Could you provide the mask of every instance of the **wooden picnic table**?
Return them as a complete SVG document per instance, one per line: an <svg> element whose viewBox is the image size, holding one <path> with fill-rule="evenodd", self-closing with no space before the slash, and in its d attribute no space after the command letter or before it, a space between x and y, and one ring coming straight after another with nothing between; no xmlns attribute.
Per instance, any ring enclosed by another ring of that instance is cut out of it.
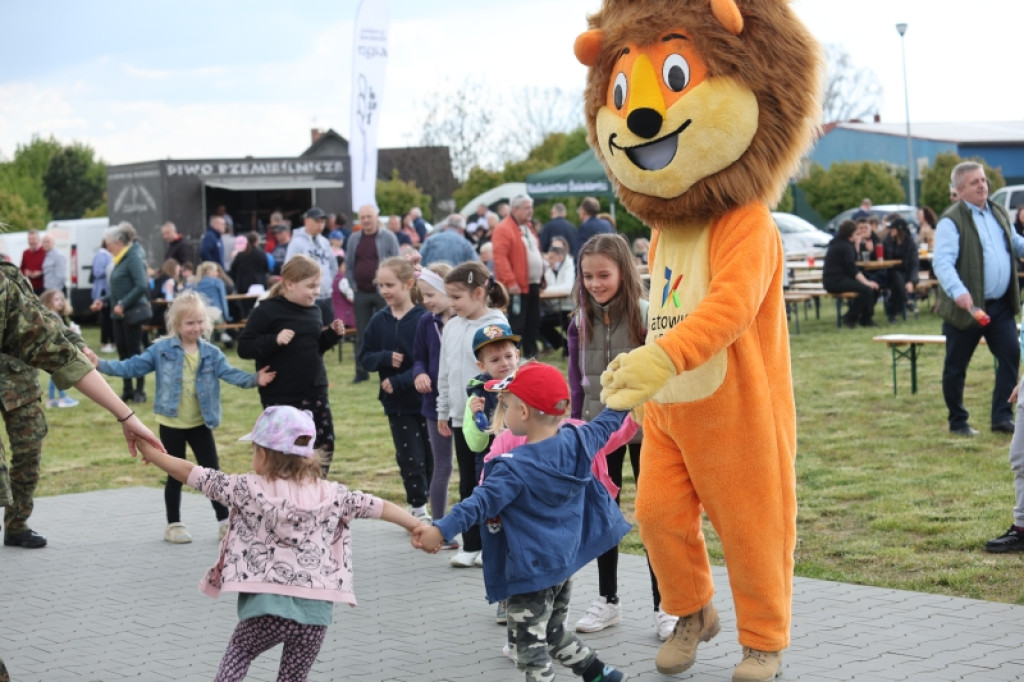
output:
<svg viewBox="0 0 1024 682"><path fill-rule="evenodd" d="M902 264L902 260L898 259L893 259L889 260L860 261L856 264L865 270L871 271L885 269L895 267Z"/></svg>

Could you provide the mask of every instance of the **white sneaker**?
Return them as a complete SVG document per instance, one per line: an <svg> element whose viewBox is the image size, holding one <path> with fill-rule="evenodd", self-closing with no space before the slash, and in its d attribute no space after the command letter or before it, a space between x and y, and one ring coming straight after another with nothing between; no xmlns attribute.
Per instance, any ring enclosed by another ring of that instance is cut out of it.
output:
<svg viewBox="0 0 1024 682"><path fill-rule="evenodd" d="M164 537L165 541L175 544L186 544L192 542L192 537L188 532L184 524L180 522L175 522L167 525L165 529Z"/></svg>
<svg viewBox="0 0 1024 682"><path fill-rule="evenodd" d="M599 597L590 607L582 618L576 624L575 628L577 632L597 632L617 623L621 622L621 615L620 604L608 603L606 597Z"/></svg>
<svg viewBox="0 0 1024 682"><path fill-rule="evenodd" d="M108 344L101 345L100 352L104 354L110 354L116 352L116 347L112 344Z"/></svg>
<svg viewBox="0 0 1024 682"><path fill-rule="evenodd" d="M483 565L482 552L480 552L474 560L474 566L477 567L482 567Z"/></svg>
<svg viewBox="0 0 1024 682"><path fill-rule="evenodd" d="M662 641L666 641L673 631L678 620L678 617L668 614L659 606L658 610L654 612L653 617L656 628L658 639Z"/></svg>
<svg viewBox="0 0 1024 682"><path fill-rule="evenodd" d="M423 523L429 524L432 523L432 518L425 506L421 507L415 508L410 507L409 513Z"/></svg>
<svg viewBox="0 0 1024 682"><path fill-rule="evenodd" d="M517 661L517 654L515 645L512 645L506 642L503 647L502 652L504 656L510 659L515 662Z"/></svg>
<svg viewBox="0 0 1024 682"><path fill-rule="evenodd" d="M467 551L463 549L458 552L450 561L450 565L456 567L468 568L473 566L475 561L478 559L481 553L480 551Z"/></svg>

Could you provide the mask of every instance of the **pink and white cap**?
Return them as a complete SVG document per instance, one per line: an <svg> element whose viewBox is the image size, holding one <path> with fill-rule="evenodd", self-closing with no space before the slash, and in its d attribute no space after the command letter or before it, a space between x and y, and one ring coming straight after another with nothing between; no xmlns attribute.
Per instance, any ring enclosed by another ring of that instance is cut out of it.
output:
<svg viewBox="0 0 1024 682"><path fill-rule="evenodd" d="M312 457L314 452L314 442L317 436L312 412L285 405L269 406L257 419L252 431L238 440L241 441L251 441L264 448L302 457ZM308 444L299 446L296 442L302 436L309 436Z"/></svg>

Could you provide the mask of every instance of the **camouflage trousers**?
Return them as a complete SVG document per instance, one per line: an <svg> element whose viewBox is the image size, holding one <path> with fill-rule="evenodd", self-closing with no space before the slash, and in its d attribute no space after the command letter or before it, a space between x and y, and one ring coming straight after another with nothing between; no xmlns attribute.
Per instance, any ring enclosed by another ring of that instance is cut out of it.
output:
<svg viewBox="0 0 1024 682"><path fill-rule="evenodd" d="M6 534L16 534L28 529L27 521L33 510L33 497L40 475L40 469L42 442L47 434L47 425L40 400L36 400L13 410L1 410L11 447L9 473L11 501L5 505L4 524ZM0 498L4 497L0 489ZM5 477L0 473L0 479Z"/></svg>
<svg viewBox="0 0 1024 682"><path fill-rule="evenodd" d="M572 629L566 629L572 586L572 578L546 589L530 593L510 596L507 602L509 641L516 646L517 666L519 670L524 671L527 682L551 682L554 678L553 658L563 665L569 667L575 675L580 676L596 657L595 653L577 637Z"/></svg>

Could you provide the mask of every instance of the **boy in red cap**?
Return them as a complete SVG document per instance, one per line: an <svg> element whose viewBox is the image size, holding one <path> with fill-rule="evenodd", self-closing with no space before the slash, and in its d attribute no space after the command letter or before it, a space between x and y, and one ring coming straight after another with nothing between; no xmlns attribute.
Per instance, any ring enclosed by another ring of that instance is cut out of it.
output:
<svg viewBox="0 0 1024 682"><path fill-rule="evenodd" d="M517 663L529 682L553 679L552 656L587 682L621 682L627 675L605 663L566 626L573 573L620 541L630 528L605 488L591 475L591 459L619 427L628 412L605 410L585 426L561 425L569 403L568 386L560 371L545 363L529 362L504 379L487 382L486 389L499 393L499 412L512 434L526 437L526 443L485 463L483 483L432 526L423 525L412 530L413 546L432 552L475 523L482 527L484 580L488 601L508 600L508 628L515 631Z"/></svg>

